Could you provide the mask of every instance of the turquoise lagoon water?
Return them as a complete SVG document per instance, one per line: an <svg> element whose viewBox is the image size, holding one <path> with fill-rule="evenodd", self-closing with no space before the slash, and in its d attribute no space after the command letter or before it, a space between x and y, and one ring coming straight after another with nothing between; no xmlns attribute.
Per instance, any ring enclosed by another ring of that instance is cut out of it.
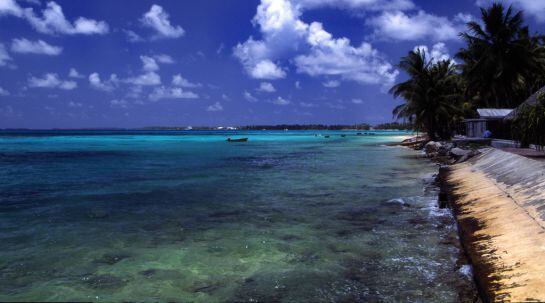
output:
<svg viewBox="0 0 545 303"><path fill-rule="evenodd" d="M76 131L0 132L0 301L167 301L200 302L368 302L386 301L449 302L460 300L459 290L470 284L459 271L456 231L449 214L436 208L437 189L430 183L436 167L412 150L385 145L400 140L405 133L379 132L372 136L356 136L354 132L327 132L331 137L314 136L317 132L261 132ZM247 143L227 143L227 136L251 138Z"/></svg>

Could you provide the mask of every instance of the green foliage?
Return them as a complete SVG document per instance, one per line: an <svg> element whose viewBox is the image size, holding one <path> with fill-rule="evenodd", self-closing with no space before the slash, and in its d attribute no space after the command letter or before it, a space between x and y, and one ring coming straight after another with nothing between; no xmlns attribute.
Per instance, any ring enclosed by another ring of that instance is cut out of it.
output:
<svg viewBox="0 0 545 303"><path fill-rule="evenodd" d="M461 65L462 73L467 85L466 96L474 99L476 106L497 107L515 107L522 103L526 98L545 83L545 48L543 44L543 36L529 34L529 29L524 24L523 11L516 11L510 6L506 9L501 3L495 3L487 9L481 7L481 17L483 26L475 21L467 23L468 31L460 34L467 45L458 52L457 57L463 61Z"/></svg>
<svg viewBox="0 0 545 303"><path fill-rule="evenodd" d="M417 129L426 132L431 139L450 139L456 124L461 120L462 96L462 83L454 65L449 59L435 63L431 60L427 60L425 52L417 50L409 52L408 56L402 58L398 66L406 72L410 77L407 81L394 85L390 91L395 97L402 97L406 102L395 108L393 112L396 119L404 119L414 124Z"/></svg>
<svg viewBox="0 0 545 303"><path fill-rule="evenodd" d="M523 147L533 144L537 145L539 149L543 150L545 143L545 93L541 92L537 98L537 103L534 105L523 105L518 111L513 123L513 131L516 139L520 142Z"/></svg>

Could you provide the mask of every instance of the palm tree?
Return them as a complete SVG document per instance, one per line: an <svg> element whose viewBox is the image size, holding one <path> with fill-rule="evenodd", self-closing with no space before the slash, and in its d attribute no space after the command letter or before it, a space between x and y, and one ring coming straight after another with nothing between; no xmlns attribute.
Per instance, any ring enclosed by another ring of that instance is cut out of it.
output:
<svg viewBox="0 0 545 303"><path fill-rule="evenodd" d="M462 48L456 56L464 62L461 66L463 75L467 82L467 88L466 95L475 98L478 106L513 107L518 105L531 94L531 89L540 85L543 80L541 76L545 71L545 49L542 42L542 37L530 35L528 27L524 25L523 11L514 11L510 5L506 10L501 3L495 3L487 9L481 8L481 17L484 27L474 21L467 23L468 31L460 35L467 44L466 48Z"/></svg>
<svg viewBox="0 0 545 303"><path fill-rule="evenodd" d="M408 56L402 58L398 67L406 72L409 77L407 81L399 83L393 86L390 91L395 97L402 97L406 102L395 108L393 113L396 118L409 120L420 130L425 131L432 140L449 138L460 114L461 88L461 81L451 60L446 60L433 63L433 59L427 60L425 52L420 50L410 51Z"/></svg>

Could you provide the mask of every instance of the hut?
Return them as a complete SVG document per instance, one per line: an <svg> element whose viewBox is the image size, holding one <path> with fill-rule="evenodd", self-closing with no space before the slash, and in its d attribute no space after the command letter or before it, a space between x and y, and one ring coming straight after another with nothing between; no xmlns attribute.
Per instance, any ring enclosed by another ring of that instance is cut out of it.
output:
<svg viewBox="0 0 545 303"><path fill-rule="evenodd" d="M485 131L487 130L491 132L493 137L498 138L504 137L509 132L508 128L503 121L505 117L512 113L513 109L480 108L482 109L477 109L478 118L464 120L466 132L466 136L472 138L484 138Z"/></svg>

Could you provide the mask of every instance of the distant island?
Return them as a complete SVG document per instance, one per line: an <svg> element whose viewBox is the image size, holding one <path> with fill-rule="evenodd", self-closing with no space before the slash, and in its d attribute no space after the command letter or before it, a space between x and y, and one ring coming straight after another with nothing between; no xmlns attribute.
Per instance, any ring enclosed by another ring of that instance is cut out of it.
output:
<svg viewBox="0 0 545 303"><path fill-rule="evenodd" d="M256 125L234 126L230 126L226 127L222 126L198 126L194 127L188 126L153 126L142 128L145 130L287 130L285 129L292 130L410 130L414 129L414 125L410 123L398 122L392 122L390 123L386 123L374 125L365 123L353 124L334 124L330 125L324 124L289 124L267 125Z"/></svg>

